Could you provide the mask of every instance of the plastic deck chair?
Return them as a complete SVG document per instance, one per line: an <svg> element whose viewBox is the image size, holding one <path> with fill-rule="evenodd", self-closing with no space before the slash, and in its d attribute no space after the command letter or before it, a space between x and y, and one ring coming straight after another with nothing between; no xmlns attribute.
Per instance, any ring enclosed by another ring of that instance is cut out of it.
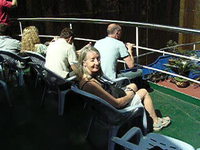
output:
<svg viewBox="0 0 200 150"><path fill-rule="evenodd" d="M45 57L42 55L36 52L29 51L25 51L25 52L19 54L25 57L29 57L31 62L36 63L44 67L45 61ZM39 80L40 79L41 79L40 75L39 74L38 72L36 75L35 86L36 88Z"/></svg>
<svg viewBox="0 0 200 150"><path fill-rule="evenodd" d="M3 67L4 59L1 55L0 58L0 71L1 77L0 82L0 88L1 86L4 92L9 105L11 108L12 105L10 97L7 86L6 82L5 82L2 80L1 79L4 79Z"/></svg>
<svg viewBox="0 0 200 150"><path fill-rule="evenodd" d="M71 90L84 98L86 103L92 107L94 112L89 124L88 129L86 136L86 137L89 135L90 129L93 123L94 123L95 117L100 116L101 120L109 124L110 130L109 128L108 143L108 150L114 150L115 146L115 144L111 139L112 137L117 135L118 133L118 131L122 125L138 116L143 116L143 124L145 132L146 132L147 128L147 124L146 113L144 109L144 107L137 107L129 110L125 109L118 109L112 106L111 104L97 96L79 89L76 85L72 85Z"/></svg>
<svg viewBox="0 0 200 150"><path fill-rule="evenodd" d="M42 66L44 66L45 62L45 57L42 55L36 52L30 51L24 51L26 52L22 52L20 55L29 57L32 62L39 64Z"/></svg>
<svg viewBox="0 0 200 150"><path fill-rule="evenodd" d="M3 69L4 58L0 55L0 76L1 74L0 79L5 79Z"/></svg>
<svg viewBox="0 0 200 150"><path fill-rule="evenodd" d="M126 149L131 150L195 150L194 147L187 143L177 139L167 136L156 133L150 133L145 136L143 136L141 131L139 128L135 127L133 127L126 133L121 138L117 137L113 137L112 140L113 141L117 144L121 146ZM129 141L134 137L135 141Z"/></svg>
<svg viewBox="0 0 200 150"><path fill-rule="evenodd" d="M6 65L8 67L9 71L9 72L8 76L15 75L18 79L18 84L19 86L23 86L24 84L24 80L23 76L24 74L23 70L27 67L28 62L30 61L29 57L22 57L15 53L10 51L0 50L0 55L3 57L4 61L3 65Z"/></svg>
<svg viewBox="0 0 200 150"><path fill-rule="evenodd" d="M75 81L76 77L76 76L71 77L67 79L65 79L61 77L45 67L40 65L40 64L35 63L31 62L29 62L29 65L34 68L41 77L45 84L44 86L41 103L41 106L44 106L45 101L47 94L48 93L53 92L58 95L58 115L63 115L64 111L65 97L66 95L70 90L71 85L74 79Z"/></svg>

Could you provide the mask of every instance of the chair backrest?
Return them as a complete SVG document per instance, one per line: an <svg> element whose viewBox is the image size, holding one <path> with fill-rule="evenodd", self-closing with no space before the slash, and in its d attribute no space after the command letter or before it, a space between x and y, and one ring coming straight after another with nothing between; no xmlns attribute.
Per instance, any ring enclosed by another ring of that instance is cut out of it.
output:
<svg viewBox="0 0 200 150"><path fill-rule="evenodd" d="M0 55L0 72L1 78L4 78L3 69L4 58Z"/></svg>
<svg viewBox="0 0 200 150"><path fill-rule="evenodd" d="M60 86L64 85L67 86L67 85L71 86L72 82L71 81L75 78L77 77L68 78L70 79L65 79L55 73L43 66L39 64L33 62L29 62L29 65L34 68L34 69L42 78L45 82L46 83L50 86Z"/></svg>
<svg viewBox="0 0 200 150"><path fill-rule="evenodd" d="M32 62L37 63L43 66L44 66L45 62L45 57L42 55L36 52L28 51L24 51L26 52L21 53L21 55L26 56L28 56Z"/></svg>
<svg viewBox="0 0 200 150"><path fill-rule="evenodd" d="M118 109L113 106L105 100L93 94L87 92L80 89L79 89L77 85L72 85L71 88L72 91L78 94L83 97L86 101L86 102L90 104L101 117L102 118L108 122L112 124L118 124L124 122L129 119L132 115L133 114L140 108L137 108L133 110Z"/></svg>
<svg viewBox="0 0 200 150"><path fill-rule="evenodd" d="M10 51L0 50L0 54L3 58L5 63L6 63L11 67L17 69L21 68L25 68L30 60L29 57L22 57L20 56L16 53Z"/></svg>

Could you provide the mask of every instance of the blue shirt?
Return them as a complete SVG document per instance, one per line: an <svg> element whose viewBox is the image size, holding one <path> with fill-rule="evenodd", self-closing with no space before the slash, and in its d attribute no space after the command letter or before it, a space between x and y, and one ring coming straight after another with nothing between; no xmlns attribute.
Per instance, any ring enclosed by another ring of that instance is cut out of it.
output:
<svg viewBox="0 0 200 150"><path fill-rule="evenodd" d="M116 73L117 61L120 58L124 58L128 56L129 56L128 50L123 42L113 38L109 37L106 37L102 39L97 41L94 46L99 52L100 53L101 63L101 68L103 72L103 74L107 77L112 80L116 79L117 75Z"/></svg>
<svg viewBox="0 0 200 150"><path fill-rule="evenodd" d="M18 40L12 38L8 36L0 36L0 50L9 50L14 52L19 51L20 51L21 47L21 42Z"/></svg>

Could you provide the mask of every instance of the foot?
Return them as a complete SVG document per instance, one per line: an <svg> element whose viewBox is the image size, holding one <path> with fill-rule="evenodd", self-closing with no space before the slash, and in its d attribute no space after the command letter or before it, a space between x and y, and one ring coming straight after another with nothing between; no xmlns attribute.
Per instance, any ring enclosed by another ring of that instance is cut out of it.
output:
<svg viewBox="0 0 200 150"><path fill-rule="evenodd" d="M155 131L159 131L163 128L168 126L171 122L171 119L169 117L165 117L161 118L158 117L157 123L156 121L153 125L153 130Z"/></svg>

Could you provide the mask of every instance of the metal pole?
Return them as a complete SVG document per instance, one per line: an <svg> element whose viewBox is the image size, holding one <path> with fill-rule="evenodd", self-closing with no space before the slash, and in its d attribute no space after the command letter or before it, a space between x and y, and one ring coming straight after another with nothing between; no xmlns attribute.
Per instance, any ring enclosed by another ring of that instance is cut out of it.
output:
<svg viewBox="0 0 200 150"><path fill-rule="evenodd" d="M136 29L136 57L137 55L136 61L138 65L138 60L139 50L138 45L139 47L139 31L138 33L139 28L137 26Z"/></svg>
<svg viewBox="0 0 200 150"><path fill-rule="evenodd" d="M193 45L193 50L197 49L196 48L196 45L194 43Z"/></svg>
<svg viewBox="0 0 200 150"><path fill-rule="evenodd" d="M72 29L72 23L70 23L70 29Z"/></svg>
<svg viewBox="0 0 200 150"><path fill-rule="evenodd" d="M19 22L20 32L22 36L23 29L22 28L22 24L20 20Z"/></svg>

